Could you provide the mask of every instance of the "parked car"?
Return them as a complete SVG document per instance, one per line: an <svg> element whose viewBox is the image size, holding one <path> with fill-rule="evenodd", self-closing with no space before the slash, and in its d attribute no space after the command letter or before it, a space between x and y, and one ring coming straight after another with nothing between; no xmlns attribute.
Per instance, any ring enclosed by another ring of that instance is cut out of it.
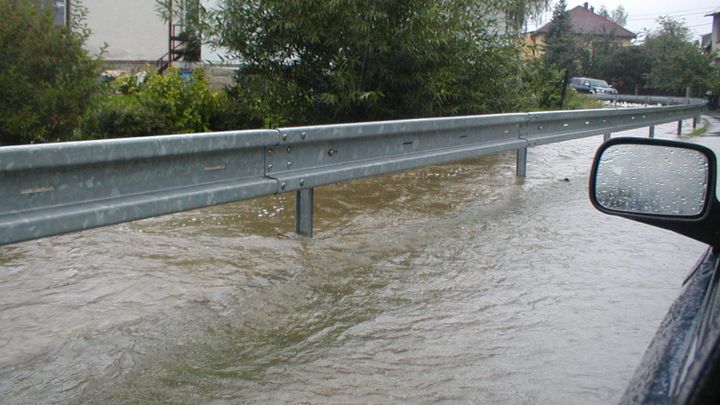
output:
<svg viewBox="0 0 720 405"><path fill-rule="evenodd" d="M593 205L602 212L670 230L711 245L687 278L680 295L671 307L646 352L621 401L625 404L720 404L720 274L718 256L720 245L720 205L716 192L716 155L709 149L698 145L662 140L629 138L617 138L602 144L594 160L590 180L590 198Z"/></svg>
<svg viewBox="0 0 720 405"><path fill-rule="evenodd" d="M615 89L604 80L584 77L574 77L569 80L568 84L578 92L582 93L597 94L618 94L617 90Z"/></svg>

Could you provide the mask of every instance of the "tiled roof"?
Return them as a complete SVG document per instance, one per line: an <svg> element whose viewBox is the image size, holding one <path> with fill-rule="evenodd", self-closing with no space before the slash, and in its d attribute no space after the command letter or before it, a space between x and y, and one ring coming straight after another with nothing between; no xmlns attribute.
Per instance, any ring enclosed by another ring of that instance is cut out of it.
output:
<svg viewBox="0 0 720 405"><path fill-rule="evenodd" d="M607 33L614 33L615 37L628 38L633 38L637 35L614 22L594 13L595 12L582 6L577 6L569 11L569 17L572 27L572 32L579 35L594 34L599 35ZM547 33L550 25L549 22L538 29L533 33Z"/></svg>

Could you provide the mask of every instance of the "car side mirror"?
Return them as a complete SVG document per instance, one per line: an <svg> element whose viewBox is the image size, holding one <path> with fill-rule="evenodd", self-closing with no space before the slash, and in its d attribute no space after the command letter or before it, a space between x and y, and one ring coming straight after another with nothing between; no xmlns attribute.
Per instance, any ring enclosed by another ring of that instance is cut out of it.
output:
<svg viewBox="0 0 720 405"><path fill-rule="evenodd" d="M615 138L601 145L594 159L590 179L590 198L593 205L602 212L626 218L671 230L718 248L720 239L720 206L716 194L717 163L715 155L710 149L696 144L641 138Z"/></svg>

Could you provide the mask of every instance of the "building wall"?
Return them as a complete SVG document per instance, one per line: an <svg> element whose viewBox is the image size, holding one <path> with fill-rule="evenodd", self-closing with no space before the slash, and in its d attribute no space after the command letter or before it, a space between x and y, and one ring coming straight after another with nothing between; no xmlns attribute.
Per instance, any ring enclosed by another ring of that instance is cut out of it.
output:
<svg viewBox="0 0 720 405"><path fill-rule="evenodd" d="M711 48L713 52L720 53L720 14L713 15L712 34L712 41Z"/></svg>
<svg viewBox="0 0 720 405"><path fill-rule="evenodd" d="M92 54L97 54L106 42L108 46L102 57L114 66L119 66L125 64L142 66L146 63L153 63L168 52L168 24L162 20L155 9L155 0L82 0L83 5L88 9L87 23L91 31L91 35L87 42L87 48ZM217 63L221 60L219 56L226 53L223 49L217 50L203 44L201 55L202 60ZM202 0L202 4L209 8L215 7L219 0Z"/></svg>
<svg viewBox="0 0 720 405"><path fill-rule="evenodd" d="M107 43L107 48L102 58L111 61L155 61L167 52L168 30L167 25L156 13L154 0L83 0L83 4L88 8L87 23L92 33L87 42L87 47L90 52L96 54Z"/></svg>
<svg viewBox="0 0 720 405"><path fill-rule="evenodd" d="M525 33L525 45L524 56L529 59L543 56L546 43L546 33L540 33L536 34L532 33ZM621 46L631 46L633 40L629 38L614 38ZM582 35L577 37L577 39L580 43L584 43L589 47L591 47L591 43L587 43L587 36Z"/></svg>

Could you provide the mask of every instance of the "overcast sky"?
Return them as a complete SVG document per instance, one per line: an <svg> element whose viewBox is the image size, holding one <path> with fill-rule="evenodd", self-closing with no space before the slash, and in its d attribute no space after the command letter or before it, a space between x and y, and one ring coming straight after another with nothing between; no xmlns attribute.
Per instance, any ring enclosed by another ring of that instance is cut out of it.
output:
<svg viewBox="0 0 720 405"><path fill-rule="evenodd" d="M622 4L628 15L627 29L637 34L641 33L646 28L652 30L657 28L656 19L660 16L670 16L684 19L694 34L693 38L699 40L700 35L710 33L712 29L712 17L704 17L708 12L720 9L720 0L649 0L603 0L587 2L598 11L603 4L609 10L614 10L618 5ZM529 30L534 30L550 20L552 12L548 12L543 21L529 24ZM567 0L569 10L579 5L583 5L585 1Z"/></svg>

